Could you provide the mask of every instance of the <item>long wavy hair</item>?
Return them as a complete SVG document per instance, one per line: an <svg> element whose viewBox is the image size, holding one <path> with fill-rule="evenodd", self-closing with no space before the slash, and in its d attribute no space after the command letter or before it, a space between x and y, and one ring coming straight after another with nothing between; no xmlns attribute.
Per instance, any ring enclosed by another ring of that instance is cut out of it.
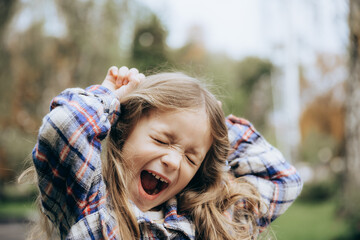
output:
<svg viewBox="0 0 360 240"><path fill-rule="evenodd" d="M196 230L196 239L224 240L255 239L259 230L256 223L256 218L260 217L259 210L263 208L260 196L254 187L240 178L234 179L224 167L230 150L224 114L218 101L199 80L190 77L181 73L162 73L146 77L133 92L121 100L121 115L116 125L111 128L106 146L106 157L102 158L103 164L103 175L110 201L109 205L112 209L118 222L119 235L123 239L140 239L140 232L136 217L132 211L133 207L129 201L126 186L131 173L128 171L130 163L122 157L122 148L129 135L141 118L155 110L167 111L205 108L213 142L198 171L188 185L176 196L178 200L178 212L190 215ZM40 210L40 218L28 236L28 239L46 239L53 238L58 235L57 231L44 214ZM18 181L37 181L34 166L22 173ZM231 219L226 213L228 209L235 213ZM41 206L39 197L37 205Z"/></svg>
<svg viewBox="0 0 360 240"><path fill-rule="evenodd" d="M196 109L205 108L213 142L198 171L188 185L178 195L178 208L181 213L190 214L196 229L196 239L255 239L258 231L255 220L258 216L261 203L260 197L254 187L241 179L233 179L225 168L227 158L230 150L224 114L218 101L199 80L190 77L181 73L162 73L150 76L140 83L137 89L121 100L121 116L118 123L110 130L107 147L107 159L103 165L103 174L111 201L111 205L118 222L120 234L124 239L138 239L140 235L139 228L128 199L126 187L130 172L125 170L131 165L122 156L122 148L129 135L141 118L153 111L168 111L186 109ZM225 212L230 209L237 213L231 220Z"/></svg>

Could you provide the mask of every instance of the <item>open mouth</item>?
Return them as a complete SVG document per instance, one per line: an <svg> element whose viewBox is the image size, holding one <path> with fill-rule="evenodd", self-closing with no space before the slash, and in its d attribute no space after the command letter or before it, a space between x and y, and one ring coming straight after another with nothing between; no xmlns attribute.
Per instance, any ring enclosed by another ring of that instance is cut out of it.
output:
<svg viewBox="0 0 360 240"><path fill-rule="evenodd" d="M163 190L168 187L169 184L168 181L159 176L154 173L145 170L141 172L141 184L145 192L149 195L155 195L159 193Z"/></svg>

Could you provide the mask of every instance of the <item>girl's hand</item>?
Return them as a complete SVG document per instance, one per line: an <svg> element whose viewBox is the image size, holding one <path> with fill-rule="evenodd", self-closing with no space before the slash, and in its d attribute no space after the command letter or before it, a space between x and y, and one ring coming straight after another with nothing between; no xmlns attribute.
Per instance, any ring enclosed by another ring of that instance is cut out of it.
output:
<svg viewBox="0 0 360 240"><path fill-rule="evenodd" d="M121 103L121 99L135 89L140 82L141 81L145 78L144 74L140 73L139 72L136 68L131 68L130 70L126 67L124 66L119 69L115 66L111 66L113 67L110 67L104 80L102 84L102 86L106 87L114 93L119 99Z"/></svg>

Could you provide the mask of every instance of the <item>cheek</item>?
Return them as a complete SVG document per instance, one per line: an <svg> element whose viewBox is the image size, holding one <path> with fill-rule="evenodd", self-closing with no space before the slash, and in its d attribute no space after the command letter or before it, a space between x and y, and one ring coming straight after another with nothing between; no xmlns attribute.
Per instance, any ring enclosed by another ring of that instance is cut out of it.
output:
<svg viewBox="0 0 360 240"><path fill-rule="evenodd" d="M123 148L122 154L123 160L124 165L132 172L136 171L137 167L140 163L143 158L141 157L142 155L140 149L139 150L136 146L138 145L128 144Z"/></svg>
<svg viewBox="0 0 360 240"><path fill-rule="evenodd" d="M193 169L195 168L188 167L186 168L185 168L180 177L180 181L182 181L183 188L184 186L185 188L188 184L190 182L197 172L199 168Z"/></svg>

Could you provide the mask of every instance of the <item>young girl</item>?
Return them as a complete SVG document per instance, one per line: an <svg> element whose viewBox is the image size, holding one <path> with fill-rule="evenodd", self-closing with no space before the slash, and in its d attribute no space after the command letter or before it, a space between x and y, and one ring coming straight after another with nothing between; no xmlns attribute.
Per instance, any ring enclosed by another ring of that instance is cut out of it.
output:
<svg viewBox="0 0 360 240"><path fill-rule="evenodd" d="M225 119L219 101L197 80L179 73L164 73L146 77L135 69L111 67L102 85L93 86L86 89L68 89L52 100L50 113L44 117L33 153L33 159L38 178L41 210L62 239L254 239L262 229L287 209L301 191L302 183L295 169L285 161L279 151L268 144L248 121L232 116ZM101 156L102 142L107 136L108 141L106 145L107 157ZM47 239L55 234L47 231ZM42 229L47 229L44 222Z"/></svg>

